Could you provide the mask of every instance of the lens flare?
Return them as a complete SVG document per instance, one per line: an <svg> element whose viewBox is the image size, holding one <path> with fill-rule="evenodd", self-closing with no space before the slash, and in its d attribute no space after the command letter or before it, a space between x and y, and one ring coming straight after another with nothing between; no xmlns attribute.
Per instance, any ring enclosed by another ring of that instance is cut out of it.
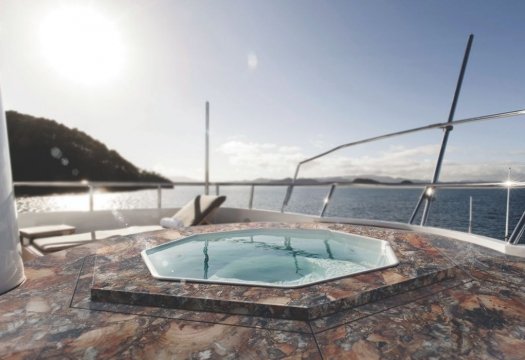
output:
<svg viewBox="0 0 525 360"><path fill-rule="evenodd" d="M40 40L42 53L46 60L59 74L72 81L88 85L103 83L115 78L119 74L124 62L124 49L121 37L115 23L112 22L101 13L90 7L80 6L69 6L56 9L47 15L43 20L40 27Z"/></svg>

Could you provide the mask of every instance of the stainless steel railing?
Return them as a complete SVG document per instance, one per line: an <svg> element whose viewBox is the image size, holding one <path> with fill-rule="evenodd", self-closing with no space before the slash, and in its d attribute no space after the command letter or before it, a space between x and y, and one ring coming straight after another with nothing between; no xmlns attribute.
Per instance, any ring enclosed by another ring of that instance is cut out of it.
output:
<svg viewBox="0 0 525 360"><path fill-rule="evenodd" d="M395 189L410 188L433 189L486 189L525 188L525 182L457 182L430 184L432 183L413 183L409 184L397 183L390 183L366 184L350 182L336 182L321 182L305 184L289 182L211 182L210 185L215 187L215 193L219 196L221 187L240 186L245 186L250 188L248 204L248 209L253 209L254 199L257 187L281 187L286 186L287 188L302 187L315 187L324 186L328 187L328 191L320 206L319 217L324 217L337 187L374 188L386 188ZM166 183L154 182L149 183L133 182L102 182L98 181L94 182L85 181L77 182L55 182L40 181L36 182L15 182L13 186L17 187L78 188L83 188L87 190L89 197L89 211L94 211L94 202L97 189L114 188L132 188L157 189L157 208L162 208L162 189L174 189L180 186L189 186L204 187L206 182L170 182ZM525 210L507 241L517 245L525 232ZM287 192L282 202L284 206L288 194ZM508 210L506 216L508 218Z"/></svg>
<svg viewBox="0 0 525 360"><path fill-rule="evenodd" d="M395 137L433 129L444 129L448 127L467 124L482 121L508 118L512 117L525 115L525 109L521 109L519 110L482 116L463 119L450 122L438 123L414 128L373 137L352 142L337 146L329 150L306 159L298 163L295 170L294 176L289 186L282 209L283 212L290 199L294 185L296 184L301 167L305 164L321 158L340 150L355 146ZM438 184L428 183L427 186L438 187Z"/></svg>
<svg viewBox="0 0 525 360"><path fill-rule="evenodd" d="M335 190L339 186L365 188L428 188L431 186L436 189L463 189L474 188L478 189L499 188L506 188L510 185L506 182L454 182L433 184L421 182L408 184L398 183L387 183L367 184L341 181L336 183L332 182L320 182L306 184L287 182L248 182L242 181L234 182L210 182L210 185L215 186L215 193L219 196L221 187L236 186L245 186L250 187L250 194L248 204L248 208L252 210L256 187L268 186L275 187L309 187L330 186L326 196L321 204L320 217L324 216ZM162 208L162 189L173 189L179 186L187 186L204 187L206 182L126 182L82 181L78 182L64 181L19 181L14 183L14 187L24 187L69 188L85 188L89 195L89 210L93 211L95 190L99 189L116 188L132 188L157 189L157 207ZM525 182L511 182L511 188L525 188ZM286 199L282 199L284 204Z"/></svg>

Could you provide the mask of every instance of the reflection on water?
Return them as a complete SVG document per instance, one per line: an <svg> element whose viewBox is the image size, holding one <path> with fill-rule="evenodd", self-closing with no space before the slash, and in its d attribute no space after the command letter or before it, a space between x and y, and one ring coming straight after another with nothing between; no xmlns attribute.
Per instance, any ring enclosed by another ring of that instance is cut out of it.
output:
<svg viewBox="0 0 525 360"><path fill-rule="evenodd" d="M504 236L506 189L491 189L487 190L473 189L437 190L436 199L432 204L428 225L464 231L468 230L468 219L469 197L473 197L473 233L499 238ZM387 189L383 188L373 189L338 187L335 192L326 212L326 216L337 216L407 222L420 194L420 189ZM23 197L17 199L17 212L85 211L89 209L89 198L87 194ZM94 210L149 208L157 208L157 189L112 193L95 193ZM329 186L296 188L286 211L307 214L318 215ZM261 186L255 188L254 208L279 211L286 191L286 187ZM180 186L172 189L162 191L162 206L166 208L180 207L205 190L200 187ZM220 187L220 193L228 197L223 207L248 208L250 190L250 186ZM525 208L525 188L511 190L510 229L515 225Z"/></svg>

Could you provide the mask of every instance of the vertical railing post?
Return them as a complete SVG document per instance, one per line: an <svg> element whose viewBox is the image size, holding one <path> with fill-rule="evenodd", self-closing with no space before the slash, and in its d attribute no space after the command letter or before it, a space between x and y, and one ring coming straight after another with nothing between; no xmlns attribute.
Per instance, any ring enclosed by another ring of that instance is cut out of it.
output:
<svg viewBox="0 0 525 360"><path fill-rule="evenodd" d="M253 183L251 186L250 192L249 205L249 209L252 209L253 207L254 191L255 186Z"/></svg>
<svg viewBox="0 0 525 360"><path fill-rule="evenodd" d="M423 202L427 189L427 187L425 187L421 193L415 208L414 209L408 223L411 224L413 224L421 206Z"/></svg>
<svg viewBox="0 0 525 360"><path fill-rule="evenodd" d="M512 233L508 239L507 241L511 244L517 245L519 242L525 231L525 211L524 211L521 216Z"/></svg>
<svg viewBox="0 0 525 360"><path fill-rule="evenodd" d="M93 185L90 185L88 186L89 190L89 211L92 212L94 211L94 189Z"/></svg>
<svg viewBox="0 0 525 360"><path fill-rule="evenodd" d="M281 213L284 213L285 208L287 207L292 194L293 188L297 180L300 168L303 162L299 162L296 168L292 182L287 189L283 202L281 209Z"/></svg>
<svg viewBox="0 0 525 360"><path fill-rule="evenodd" d="M206 105L205 126L205 195L209 195L209 103L210 102L206 101Z"/></svg>
<svg viewBox="0 0 525 360"><path fill-rule="evenodd" d="M320 215L320 217L324 217L325 212L330 201L337 184L332 184L326 197L324 200L322 209Z"/></svg>
<svg viewBox="0 0 525 360"><path fill-rule="evenodd" d="M281 213L284 213L285 208L288 204L289 201L291 197L292 192L294 185L292 184L287 187L287 190L284 198L283 201L281 209Z"/></svg>
<svg viewBox="0 0 525 360"><path fill-rule="evenodd" d="M473 211L473 200L472 196L470 196L469 201L469 218L468 233L472 233L472 229Z"/></svg>
<svg viewBox="0 0 525 360"><path fill-rule="evenodd" d="M511 179L511 168L509 168L508 171L508 176L506 184L507 188L506 206L505 225L505 232L504 239L507 240L509 239L509 227L510 207L510 192L512 184Z"/></svg>
<svg viewBox="0 0 525 360"><path fill-rule="evenodd" d="M456 87L447 123L451 123L453 120L459 97L470 52L473 40L473 34L470 34L468 40L464 55L462 64ZM444 131L442 142L431 184L434 184L438 182L443 161L447 145L450 132L454 128L451 126L447 126ZM421 222L420 225L425 225L429 214L432 197L425 196L421 196L420 201L425 200L425 204L421 218ZM421 204L419 203L415 206L418 210Z"/></svg>
<svg viewBox="0 0 525 360"><path fill-rule="evenodd" d="M158 185L157 188L157 208L160 209L162 208L162 189L161 185Z"/></svg>
<svg viewBox="0 0 525 360"><path fill-rule="evenodd" d="M215 192L217 196L220 194L220 185L218 184L216 184L215 188Z"/></svg>

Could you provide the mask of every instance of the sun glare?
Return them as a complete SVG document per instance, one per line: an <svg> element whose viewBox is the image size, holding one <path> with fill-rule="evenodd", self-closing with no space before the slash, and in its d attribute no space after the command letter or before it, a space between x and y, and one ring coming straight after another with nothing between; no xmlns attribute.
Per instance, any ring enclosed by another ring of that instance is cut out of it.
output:
<svg viewBox="0 0 525 360"><path fill-rule="evenodd" d="M78 6L59 8L48 14L41 23L40 38L43 55L52 67L63 76L72 81L90 85L109 81L117 76L123 65L123 44L117 27L102 14L91 8Z"/></svg>

